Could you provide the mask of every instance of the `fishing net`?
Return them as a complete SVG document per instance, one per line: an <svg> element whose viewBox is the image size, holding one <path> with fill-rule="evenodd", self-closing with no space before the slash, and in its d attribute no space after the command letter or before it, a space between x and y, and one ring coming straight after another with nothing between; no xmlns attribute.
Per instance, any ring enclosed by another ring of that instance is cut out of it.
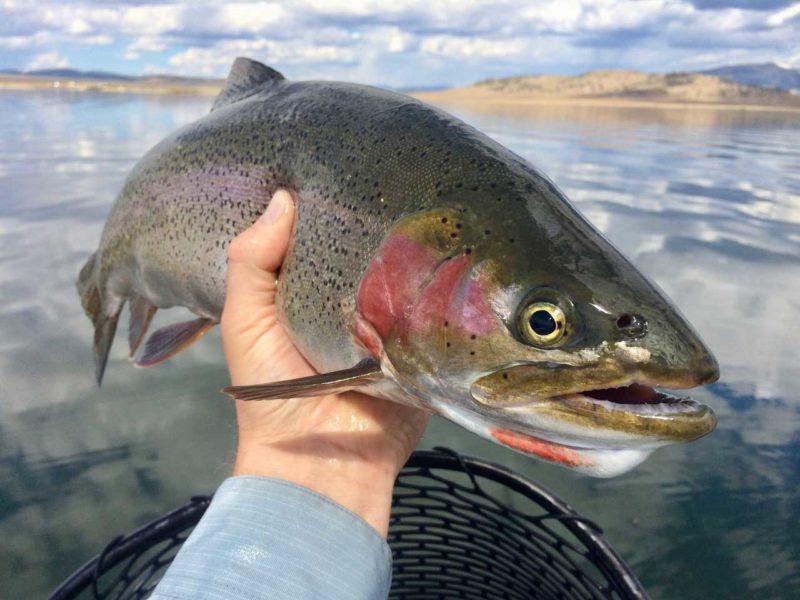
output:
<svg viewBox="0 0 800 600"><path fill-rule="evenodd" d="M578 513L546 489L500 466L474 458L463 457L447 449L438 448L432 451L416 451L400 474L395 487L388 540L394 557L391 599L610 599L647 599L647 594L633 574L604 538L598 526ZM121 600L147 598L208 506L210 497L199 497L135 531L112 541L102 552L79 569L50 596L51 600L86 599Z"/></svg>

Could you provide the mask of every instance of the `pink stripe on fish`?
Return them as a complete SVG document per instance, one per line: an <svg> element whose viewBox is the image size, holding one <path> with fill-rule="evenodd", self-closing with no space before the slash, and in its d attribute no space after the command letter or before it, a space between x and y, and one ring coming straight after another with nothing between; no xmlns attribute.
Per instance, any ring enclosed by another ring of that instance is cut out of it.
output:
<svg viewBox="0 0 800 600"><path fill-rule="evenodd" d="M466 272L472 263L468 256L461 256L446 261L437 268L430 283L422 290L417 301L414 306L407 324L409 330L416 332L429 332L438 324L443 328L445 320L450 327L450 319L456 316L451 314L455 296L459 290ZM454 318L453 327L457 326L458 322Z"/></svg>
<svg viewBox="0 0 800 600"><path fill-rule="evenodd" d="M576 450L564 445L505 429L491 429L490 434L501 443L522 452L534 455L546 460L559 464L573 467L594 465L593 461Z"/></svg>
<svg viewBox="0 0 800 600"><path fill-rule="evenodd" d="M497 317L488 305L486 301L482 283L479 280L471 279L467 282L466 289L461 307L460 315L453 319L461 325L466 332L473 335L481 335L489 333L499 326L499 322Z"/></svg>
<svg viewBox="0 0 800 600"><path fill-rule="evenodd" d="M469 278L474 257L465 254L444 260L433 249L402 234L396 234L386 240L365 272L357 294L357 309L360 317L372 325L380 338L384 339L394 330L404 342L411 333L427 333L446 326L453 332L460 331L469 335L485 334L495 329L500 324L485 300L482 282ZM363 325L356 328L356 335L374 354L375 340L365 336Z"/></svg>
<svg viewBox="0 0 800 600"><path fill-rule="evenodd" d="M379 250L377 256L369 265L361 281L357 295L357 310L375 329L381 338L385 338L404 314L406 307L412 304L424 283L432 274L438 261L432 249L422 245L402 234L397 234L386 240Z"/></svg>

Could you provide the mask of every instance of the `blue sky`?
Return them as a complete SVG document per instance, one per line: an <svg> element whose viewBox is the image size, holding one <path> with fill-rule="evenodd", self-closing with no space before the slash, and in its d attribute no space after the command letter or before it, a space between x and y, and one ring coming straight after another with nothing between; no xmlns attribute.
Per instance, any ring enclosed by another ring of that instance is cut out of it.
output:
<svg viewBox="0 0 800 600"><path fill-rule="evenodd" d="M115 1L103 0L0 0L0 68L28 69L58 67L106 70L129 74L164 73L223 77L234 57L244 55L263 61L292 78L343 79L396 87L465 84L488 77L530 73L578 73L597 68L628 68L652 71L691 70L733 63L774 61L785 66L800 67L800 2L791 0L503 0L492 2L457 0L299 0L238 2L143 0Z"/></svg>

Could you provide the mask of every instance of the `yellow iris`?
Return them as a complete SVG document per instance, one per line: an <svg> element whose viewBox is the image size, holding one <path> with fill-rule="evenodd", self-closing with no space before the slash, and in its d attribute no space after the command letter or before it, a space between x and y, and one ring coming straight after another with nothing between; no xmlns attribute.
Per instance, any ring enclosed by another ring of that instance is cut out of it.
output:
<svg viewBox="0 0 800 600"><path fill-rule="evenodd" d="M558 306L548 302L537 302L529 305L521 312L519 326L524 339L535 346L552 346L562 339L566 331L566 317L564 311Z"/></svg>

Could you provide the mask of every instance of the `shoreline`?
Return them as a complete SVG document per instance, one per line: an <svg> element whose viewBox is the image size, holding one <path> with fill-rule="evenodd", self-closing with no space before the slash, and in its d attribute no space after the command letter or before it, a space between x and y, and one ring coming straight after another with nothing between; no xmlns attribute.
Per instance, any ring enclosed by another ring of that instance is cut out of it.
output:
<svg viewBox="0 0 800 600"><path fill-rule="evenodd" d="M96 80L90 79L82 80L61 80L50 78L30 78L6 76L0 78L0 91L56 91L89 92L155 95L184 95L213 96L219 93L223 87L224 82L220 81L218 85L210 83L202 83L164 82L143 80L143 81Z"/></svg>
<svg viewBox="0 0 800 600"><path fill-rule="evenodd" d="M469 88L457 88L439 91L418 91L404 92L409 96L432 103L452 105L487 111L500 107L533 108L541 106L623 108L637 109L706 110L800 113L800 97L797 97L797 104L779 104L730 101L726 102L694 100L679 100L664 98L643 99L620 96L593 97L589 96L527 95L494 92ZM0 91L58 91L156 95L184 95L213 96L219 93L224 85L224 80L217 84L209 82L196 83L148 81L60 80L19 76L0 77Z"/></svg>
<svg viewBox="0 0 800 600"><path fill-rule="evenodd" d="M546 106L588 107L647 109L693 110L697 109L706 110L743 111L800 113L800 97L797 105L777 104L761 104L749 102L721 102L660 99L645 100L619 96L599 97L528 95L524 96L508 94L488 93L482 91L472 94L468 88L433 92L412 92L407 95L432 103L454 105L488 111L503 106L512 106L520 108Z"/></svg>

